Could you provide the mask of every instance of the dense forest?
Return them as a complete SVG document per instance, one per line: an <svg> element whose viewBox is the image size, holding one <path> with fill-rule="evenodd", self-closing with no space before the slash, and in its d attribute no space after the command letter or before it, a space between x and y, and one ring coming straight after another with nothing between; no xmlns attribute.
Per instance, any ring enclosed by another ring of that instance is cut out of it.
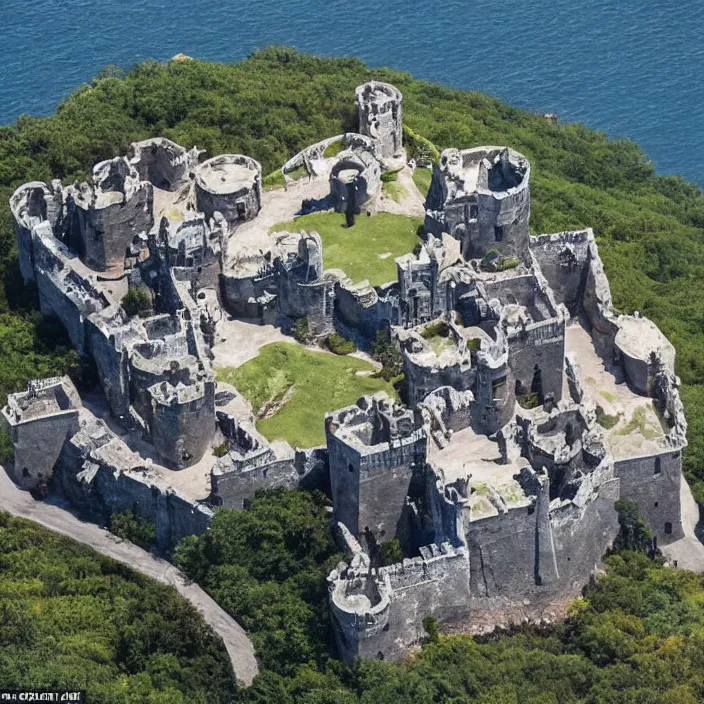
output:
<svg viewBox="0 0 704 704"><path fill-rule="evenodd" d="M234 674L223 644L195 609L172 588L163 586L90 549L27 521L16 519L0 511L0 688L22 687L85 689L89 702L111 704L200 704L230 702L237 689Z"/></svg>
<svg viewBox="0 0 704 704"><path fill-rule="evenodd" d="M356 59L322 59L272 47L232 66L191 61L141 64L126 74L111 68L75 92L49 119L24 117L0 131L0 395L22 387L27 379L67 371L79 377L83 371L58 324L37 313L35 292L20 283L7 198L24 181L85 178L92 163L124 153L131 141L159 134L215 154L229 151L249 154L270 173L304 145L356 126L355 86L373 77L395 83L404 94L404 122L440 148L507 143L532 160L532 231L538 233L593 226L619 311L639 310L653 319L676 345L690 432L685 468L699 502L704 503L704 302L696 293L704 279L704 200L698 188L677 177L658 177L637 146L576 125L561 126L478 93L452 90L386 69L371 70ZM220 510L209 534L184 540L175 555L180 564L249 629L264 667L253 686L235 695L240 702L298 704L410 702L485 703L591 702L607 703L693 702L704 700L704 580L697 575L665 567L628 547L607 559L609 573L576 602L567 623L543 631L527 629L478 641L468 637L444 637L431 628L425 648L405 664L361 663L350 671L336 660L329 636L324 577L336 557L323 497L290 491L259 497L243 512ZM174 597L121 568L30 527L3 518L0 527L0 685L23 682L57 684L85 671L100 691L91 701L225 701L232 685L222 650Z"/></svg>

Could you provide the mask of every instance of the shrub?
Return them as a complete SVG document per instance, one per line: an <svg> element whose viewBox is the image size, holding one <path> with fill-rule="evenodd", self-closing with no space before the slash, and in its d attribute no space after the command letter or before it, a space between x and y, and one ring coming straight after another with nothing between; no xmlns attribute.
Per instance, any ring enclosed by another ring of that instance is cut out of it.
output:
<svg viewBox="0 0 704 704"><path fill-rule="evenodd" d="M400 542L398 538L394 538L383 542L379 546L381 562L382 566L392 565L403 561L404 557Z"/></svg>
<svg viewBox="0 0 704 704"><path fill-rule="evenodd" d="M263 177L262 181L262 185L267 189L272 189L285 186L285 181L284 176L280 168L270 173Z"/></svg>
<svg viewBox="0 0 704 704"><path fill-rule="evenodd" d="M343 337L337 333L332 333L326 340L326 344L330 351L338 355L347 355L355 351L355 347L354 342Z"/></svg>
<svg viewBox="0 0 704 704"><path fill-rule="evenodd" d="M619 421L619 415L611 415L607 414L601 406L597 406L596 411L596 419L599 424L604 428L608 430L614 427Z"/></svg>
<svg viewBox="0 0 704 704"><path fill-rule="evenodd" d="M10 435L2 429L0 432L0 464L6 465L14 462L14 447Z"/></svg>
<svg viewBox="0 0 704 704"><path fill-rule="evenodd" d="M653 534L643 519L637 502L629 499L621 499L615 502L615 507L618 514L618 519L620 530L613 544L614 550L627 550L635 552L648 553L652 550L653 540Z"/></svg>
<svg viewBox="0 0 704 704"><path fill-rule="evenodd" d="M396 182L398 177L397 171L388 171L381 174L380 178L383 183Z"/></svg>
<svg viewBox="0 0 704 704"><path fill-rule="evenodd" d="M388 381L390 381L403 373L401 350L397 342L391 338L389 330L379 330L371 347L371 353L374 358L382 364L382 369L374 375Z"/></svg>
<svg viewBox="0 0 704 704"><path fill-rule="evenodd" d="M418 134L406 125L403 125L403 137L408 157L416 160L419 165L430 165L440 159L440 153L437 147L429 140Z"/></svg>
<svg viewBox="0 0 704 704"><path fill-rule="evenodd" d="M528 410L536 408L540 403L539 394L534 392L517 396L516 399L521 407Z"/></svg>
<svg viewBox="0 0 704 704"><path fill-rule="evenodd" d="M424 339L429 340L435 337L449 337L450 329L446 321L442 320L437 321L433 322L426 326L421 333L421 337Z"/></svg>
<svg viewBox="0 0 704 704"><path fill-rule="evenodd" d="M227 455L229 448L229 441L225 440L224 442L213 448L212 454L217 458L221 458Z"/></svg>
<svg viewBox="0 0 704 704"><path fill-rule="evenodd" d="M120 513L113 513L110 518L110 531L122 539L127 540L145 549L149 549L156 543L156 527L154 523L138 516L132 510L127 510Z"/></svg>
<svg viewBox="0 0 704 704"><path fill-rule="evenodd" d="M149 290L144 284L130 289L121 302L122 307L130 317L137 315L144 318L151 311L152 303L152 298Z"/></svg>
<svg viewBox="0 0 704 704"><path fill-rule="evenodd" d="M309 325L307 317L303 317L296 320L292 327L291 333L295 340L302 344L307 344L309 341Z"/></svg>

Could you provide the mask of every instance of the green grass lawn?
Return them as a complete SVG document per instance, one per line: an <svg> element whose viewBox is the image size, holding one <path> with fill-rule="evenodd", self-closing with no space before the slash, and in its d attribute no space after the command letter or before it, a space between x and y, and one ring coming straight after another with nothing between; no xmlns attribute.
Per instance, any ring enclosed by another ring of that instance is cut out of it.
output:
<svg viewBox="0 0 704 704"><path fill-rule="evenodd" d="M432 169L417 167L413 173L413 179L417 187L423 196L427 196L428 191L430 187L433 172Z"/></svg>
<svg viewBox="0 0 704 704"><path fill-rule="evenodd" d="M325 212L301 216L290 222L279 223L272 228L271 232L287 231L314 230L320 234L323 245L323 261L325 269L334 268L342 269L355 283L367 278L373 286L395 280L397 276L394 258L411 252L419 240L417 233L419 226L423 223L422 219L382 213L371 217L363 215L357 217L355 225L351 228L345 227L345 214ZM383 258L379 256L389 254Z"/></svg>
<svg viewBox="0 0 704 704"><path fill-rule="evenodd" d="M257 429L269 440L282 438L295 447L307 448L325 444L323 417L325 413L350 405L362 396L383 390L395 398L396 394L391 384L380 379L356 375L358 371L373 371L373 367L367 362L351 357L342 357L321 352L312 352L300 346L288 343L273 343L263 347L259 355L239 368L223 367L216 369L216 379L232 384L252 405L255 415L266 406L271 407L285 399L284 404L269 418L257 420Z"/></svg>

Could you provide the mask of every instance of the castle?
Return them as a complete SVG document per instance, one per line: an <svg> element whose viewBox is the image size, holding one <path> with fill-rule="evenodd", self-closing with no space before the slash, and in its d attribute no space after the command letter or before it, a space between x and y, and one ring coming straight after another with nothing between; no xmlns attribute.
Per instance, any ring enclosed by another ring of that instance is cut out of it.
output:
<svg viewBox="0 0 704 704"><path fill-rule="evenodd" d="M11 395L1 415L15 447L14 480L27 489L48 483L98 520L128 508L156 523L158 545L167 550L185 535L206 530L217 505L238 508L260 488L306 486L322 488L332 496L335 531L348 556L327 578L335 635L342 658L400 658L424 638L423 619L431 616L450 629L476 631L524 619L550 618L591 580L618 529L614 501L634 498L661 545L680 538L681 453L686 444L686 423L674 373L674 348L649 319L615 314L592 230L530 236L530 168L527 158L505 146L442 151L425 200L413 185L403 145L402 94L391 85L372 81L356 89L360 132L337 135L304 149L281 167L282 189L264 189L260 164L245 155L221 155L201 162L201 153L159 137L132 145L129 154L95 165L91 184L28 183L11 197L22 276L37 285L42 311L60 319L78 353L94 361L103 393L78 393L67 378L32 381L25 392ZM338 329L365 348L384 329L400 344L407 389L406 405L380 393L324 415L326 446L300 449L260 436L251 410L236 390L216 381L214 367L263 325L274 323L285 332L301 317L318 340ZM269 233L274 224L317 209L344 212L348 224L383 211L424 216L423 235L416 252L396 258L397 279L379 286L352 280L340 269L325 269L322 238L314 231ZM406 179L407 196L395 204L383 195L384 173ZM381 565L382 543L397 537L406 557L399 564Z"/></svg>

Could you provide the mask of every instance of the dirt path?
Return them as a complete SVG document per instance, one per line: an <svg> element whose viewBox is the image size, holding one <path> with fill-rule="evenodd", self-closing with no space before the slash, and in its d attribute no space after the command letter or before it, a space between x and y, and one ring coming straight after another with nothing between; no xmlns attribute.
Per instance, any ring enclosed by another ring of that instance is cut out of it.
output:
<svg viewBox="0 0 704 704"><path fill-rule="evenodd" d="M156 557L131 543L122 541L107 531L94 524L81 521L72 514L58 506L34 500L28 493L18 489L10 479L4 469L0 466L0 509L20 518L31 520L51 530L69 537L162 583L172 586L200 612L205 620L224 641L237 679L249 685L258 672L253 645L240 625L214 602L197 584L189 583L184 574L167 561Z"/></svg>
<svg viewBox="0 0 704 704"><path fill-rule="evenodd" d="M701 530L699 523L699 508L684 477L682 477L680 493L682 526L685 534L684 538L665 546L661 546L662 553L672 560L676 560L678 567L700 573L704 571L704 546L697 536Z"/></svg>

